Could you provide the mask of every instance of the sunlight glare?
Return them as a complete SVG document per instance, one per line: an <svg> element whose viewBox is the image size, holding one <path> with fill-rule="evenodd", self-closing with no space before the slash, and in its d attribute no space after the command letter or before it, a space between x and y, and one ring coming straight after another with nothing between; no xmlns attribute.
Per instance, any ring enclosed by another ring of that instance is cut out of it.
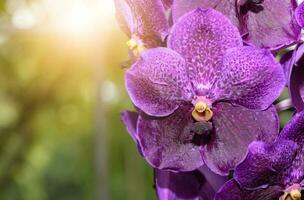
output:
<svg viewBox="0 0 304 200"><path fill-rule="evenodd" d="M55 10L51 11L52 15L52 20L53 26L57 31L62 32L67 34L86 35L104 28L105 27L110 27L113 23L115 19L114 4L112 0L75 0L71 1L65 0L53 0L52 4L48 4ZM51 7L47 9L52 9Z"/></svg>
<svg viewBox="0 0 304 200"><path fill-rule="evenodd" d="M69 32L76 33L80 33L88 31L91 27L92 20L92 16L89 11L88 6L83 3L76 3L70 8L66 12L61 23L62 23L62 30L65 30Z"/></svg>
<svg viewBox="0 0 304 200"><path fill-rule="evenodd" d="M30 9L22 8L18 9L13 13L12 19L12 23L16 28L23 29L29 29L33 27L35 25L36 21L35 17L31 11Z"/></svg>

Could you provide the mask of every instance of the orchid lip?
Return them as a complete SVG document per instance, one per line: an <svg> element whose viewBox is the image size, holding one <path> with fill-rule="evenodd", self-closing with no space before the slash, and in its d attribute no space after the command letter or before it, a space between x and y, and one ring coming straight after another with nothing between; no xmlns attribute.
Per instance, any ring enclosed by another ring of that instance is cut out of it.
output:
<svg viewBox="0 0 304 200"><path fill-rule="evenodd" d="M206 103L204 102L199 102L195 104L195 110L200 113L204 112L208 107Z"/></svg>
<svg viewBox="0 0 304 200"><path fill-rule="evenodd" d="M286 189L284 193L280 198L279 200L301 200L301 189L299 184L293 184L293 185Z"/></svg>
<svg viewBox="0 0 304 200"><path fill-rule="evenodd" d="M298 190L293 190L289 192L286 192L281 196L279 200L301 200L301 192Z"/></svg>
<svg viewBox="0 0 304 200"><path fill-rule="evenodd" d="M213 116L213 112L206 102L200 100L195 103L194 108L192 112L192 116L196 121L201 122L207 122L211 120Z"/></svg>

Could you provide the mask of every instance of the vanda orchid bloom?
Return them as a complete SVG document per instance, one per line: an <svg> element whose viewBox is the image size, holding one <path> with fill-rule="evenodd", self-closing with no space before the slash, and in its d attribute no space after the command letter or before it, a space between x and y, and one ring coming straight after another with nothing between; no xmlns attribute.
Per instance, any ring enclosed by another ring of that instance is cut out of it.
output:
<svg viewBox="0 0 304 200"><path fill-rule="evenodd" d="M247 157L235 169L234 179L226 183L217 194L215 200L303 200L304 178L304 111L295 115L286 126L273 144L266 144L262 142L254 142L250 144Z"/></svg>
<svg viewBox="0 0 304 200"><path fill-rule="evenodd" d="M195 170L186 172L175 172L156 169L154 170L155 184L155 189L159 200L181 200L185 199L190 200L213 200L216 193L224 184L228 179L228 178L214 174L205 165ZM142 156L142 147L139 143L136 128L139 115L135 112L131 112L125 111L122 115L123 122L127 125L127 128L133 139L138 145L138 150Z"/></svg>
<svg viewBox="0 0 304 200"><path fill-rule="evenodd" d="M117 19L122 30L128 35L130 39L127 43L129 49L133 52L135 56L139 56L140 53L146 49L161 46L163 45L165 37L168 35L169 29L169 24L166 15L165 10L165 6L168 7L172 2L165 0L114 0L116 9L116 13Z"/></svg>
<svg viewBox="0 0 304 200"><path fill-rule="evenodd" d="M175 0L172 6L172 17L174 22L177 22L180 17L187 12L199 7L216 9L226 15L234 25L238 27L245 42L258 47L267 48L274 50L280 49L289 45L296 43L300 38L300 32L301 30L294 17L297 4L297 0Z"/></svg>
<svg viewBox="0 0 304 200"><path fill-rule="evenodd" d="M138 142L142 154L153 167L160 169L167 169L175 171L191 171L205 164L214 172L226 176L246 154L248 144L255 140L262 140L268 142L273 141L278 131L278 121L277 114L271 104L280 94L285 84L284 74L281 66L268 50L251 47L243 46L241 35L235 26L221 13L212 9L206 9L198 8L181 17L172 28L167 43L168 48L155 48L144 51L139 59L125 74L127 91L133 103L142 113L134 120L130 120L129 115L125 115L123 120L127 126L129 121L133 122L134 126L132 135Z"/></svg>

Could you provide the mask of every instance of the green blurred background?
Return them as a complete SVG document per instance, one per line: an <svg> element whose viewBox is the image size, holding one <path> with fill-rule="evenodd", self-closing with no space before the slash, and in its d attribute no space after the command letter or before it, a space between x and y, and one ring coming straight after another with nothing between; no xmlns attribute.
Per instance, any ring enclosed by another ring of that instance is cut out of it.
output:
<svg viewBox="0 0 304 200"><path fill-rule="evenodd" d="M0 5L0 142L0 200L76 200L111 199L128 199L132 200L155 199L153 188L153 175L152 171L136 151L136 147L120 121L120 112L124 109L132 107L124 89L123 80L124 70L118 66L127 59L126 36L120 31L115 21L113 4L112 0L1 0Z"/></svg>
<svg viewBox="0 0 304 200"><path fill-rule="evenodd" d="M127 133L120 120L120 112L126 109L133 109L124 89L123 78L124 70L118 66L128 59L126 43L128 39L120 30L115 21L113 4L112 0L1 0L0 5L0 200L92 200L97 199L108 200L142 200L155 199L153 188L153 174L151 169L148 165L139 155L133 142ZM286 121L292 112L287 112L282 119Z"/></svg>

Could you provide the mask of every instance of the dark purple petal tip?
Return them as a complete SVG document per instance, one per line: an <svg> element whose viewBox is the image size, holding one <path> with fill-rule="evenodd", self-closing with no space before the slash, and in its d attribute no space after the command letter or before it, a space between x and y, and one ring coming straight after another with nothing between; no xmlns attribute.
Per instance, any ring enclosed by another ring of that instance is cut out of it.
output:
<svg viewBox="0 0 304 200"><path fill-rule="evenodd" d="M214 195L215 191L211 186L207 184L204 176L201 172L197 170L189 172L178 172L180 173L159 170L155 170L155 179L156 189L157 195L159 200L182 200L187 199L191 200L200 199L202 190L204 185L205 185L204 189L209 198L205 200L212 200L212 194Z"/></svg>
<svg viewBox="0 0 304 200"><path fill-rule="evenodd" d="M125 126L126 126L127 130L135 142L137 142L138 138L137 139L137 134L136 130L137 124L138 116L137 112L127 111L125 111L121 113L121 119Z"/></svg>
<svg viewBox="0 0 304 200"><path fill-rule="evenodd" d="M128 132L132 138L135 143L136 143L138 150L141 156L142 154L142 148L141 148L138 140L137 127L137 123L139 116L137 112L129 111L125 111L121 113L121 119L122 121L126 127Z"/></svg>
<svg viewBox="0 0 304 200"><path fill-rule="evenodd" d="M167 171L159 170L155 170L155 182L157 195L159 200L186 200L184 199L191 200L213 200L215 194L218 190L228 179L225 177L217 175L213 173L206 167L203 167L196 170L188 172L179 172L179 173Z"/></svg>

